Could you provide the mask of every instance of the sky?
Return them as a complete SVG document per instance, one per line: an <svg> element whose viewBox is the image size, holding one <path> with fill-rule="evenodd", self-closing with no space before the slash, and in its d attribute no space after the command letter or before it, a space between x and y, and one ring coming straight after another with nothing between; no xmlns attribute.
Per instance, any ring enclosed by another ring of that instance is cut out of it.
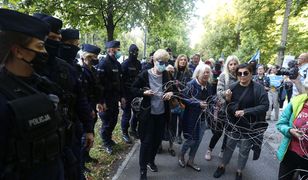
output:
<svg viewBox="0 0 308 180"><path fill-rule="evenodd" d="M189 34L190 42L190 47L194 48L193 47L201 40L201 37L204 31L203 22L203 18L208 14L217 12L216 11L218 6L222 4L230 3L233 1L231 0L197 0L195 7L196 7L196 12L195 10L196 17L193 17L191 20L190 25L189 25L191 30Z"/></svg>

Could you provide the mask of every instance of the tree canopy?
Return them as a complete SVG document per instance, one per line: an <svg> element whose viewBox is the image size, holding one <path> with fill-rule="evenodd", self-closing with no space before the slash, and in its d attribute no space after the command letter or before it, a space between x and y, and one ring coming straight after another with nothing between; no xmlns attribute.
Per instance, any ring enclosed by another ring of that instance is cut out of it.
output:
<svg viewBox="0 0 308 180"><path fill-rule="evenodd" d="M261 62L274 64L277 58L277 52L280 47L279 46L284 10L286 5L285 1L275 0L261 0L257 1L251 0L234 0L231 6L221 7L217 9L217 13L208 15L204 19L205 32L200 43L196 48L202 52L204 56L218 58L222 53L226 55L235 54L240 58L242 62L247 62L258 49L261 51ZM289 19L289 28L288 39L286 49L286 54L297 55L308 50L308 26L303 24L308 24L308 5L299 0L293 2Z"/></svg>

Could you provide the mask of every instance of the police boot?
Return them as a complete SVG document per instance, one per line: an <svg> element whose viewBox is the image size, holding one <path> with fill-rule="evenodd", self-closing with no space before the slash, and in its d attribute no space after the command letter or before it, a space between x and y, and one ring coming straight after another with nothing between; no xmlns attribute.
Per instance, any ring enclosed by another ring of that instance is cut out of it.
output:
<svg viewBox="0 0 308 180"><path fill-rule="evenodd" d="M139 139L139 136L136 130L130 130L129 134L131 134L129 135L136 139Z"/></svg>
<svg viewBox="0 0 308 180"><path fill-rule="evenodd" d="M111 145L104 145L103 149L107 152L105 153L108 153L110 156L113 152L113 149Z"/></svg>
<svg viewBox="0 0 308 180"><path fill-rule="evenodd" d="M98 163L98 160L94 158L93 158L90 156L88 151L86 151L84 155L85 162L88 163Z"/></svg>
<svg viewBox="0 0 308 180"><path fill-rule="evenodd" d="M123 132L122 138L124 142L128 144L132 144L132 142L127 132Z"/></svg>
<svg viewBox="0 0 308 180"><path fill-rule="evenodd" d="M147 171L145 170L141 170L140 173L140 180L147 180Z"/></svg>

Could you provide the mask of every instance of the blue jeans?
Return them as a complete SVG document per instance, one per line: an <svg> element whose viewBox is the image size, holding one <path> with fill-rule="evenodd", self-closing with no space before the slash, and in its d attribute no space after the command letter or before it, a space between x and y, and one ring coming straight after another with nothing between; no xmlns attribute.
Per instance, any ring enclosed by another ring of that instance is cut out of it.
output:
<svg viewBox="0 0 308 180"><path fill-rule="evenodd" d="M194 158L200 144L202 140L204 133L207 128L207 124L206 121L201 121L197 122L200 123L199 130L199 136L198 140L195 140L191 138L189 139L185 139L185 140L182 146L181 153L184 156L188 150L189 149L190 149L189 156L190 159L192 159Z"/></svg>

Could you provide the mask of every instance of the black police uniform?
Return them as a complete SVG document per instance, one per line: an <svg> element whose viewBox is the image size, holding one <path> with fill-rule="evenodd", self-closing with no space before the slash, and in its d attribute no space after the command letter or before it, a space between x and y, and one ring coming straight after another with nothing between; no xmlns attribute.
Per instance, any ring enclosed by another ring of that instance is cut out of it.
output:
<svg viewBox="0 0 308 180"><path fill-rule="evenodd" d="M137 76L141 71L141 64L139 60L137 59L138 53L138 47L134 44L132 44L129 49L129 58L126 60L121 64L122 68L123 75L122 75L124 90L124 96L126 100L126 105L124 109L123 107L123 111L121 125L123 136L127 136L126 138L128 138L128 130L130 124L129 123L131 120L131 129L133 133L138 134L136 133L137 123L137 119L133 113L133 117L131 110L132 112L131 104L133 97L131 93L130 92L130 88L132 84L135 80Z"/></svg>
<svg viewBox="0 0 308 180"><path fill-rule="evenodd" d="M122 75L121 64L117 61L115 57L108 54L107 55L104 60L101 60L98 66L98 71L101 82L104 89L103 93L104 97L100 101L101 104L105 103L108 109L104 112L100 112L99 115L103 123L101 131L101 136L103 140L104 145L110 154L112 150L111 146L115 143L112 139L112 133L117 123L118 114L119 112L119 108L118 104L121 97L123 97L123 92L121 76ZM106 44L108 48L117 46L119 48L119 41L113 41Z"/></svg>
<svg viewBox="0 0 308 180"><path fill-rule="evenodd" d="M0 179L8 179L12 180L23 179L37 179L60 180L64 179L64 175L63 162L61 157L64 145L65 136L64 129L64 122L58 111L58 97L54 95L60 92L56 85L45 79L35 74L28 77L20 77L13 74L3 67L0 70L0 120L1 124L0 129ZM44 40L49 31L48 25L36 18L18 12L5 9L0 9L0 30L4 32L16 32L40 39Z"/></svg>
<svg viewBox="0 0 308 180"><path fill-rule="evenodd" d="M67 148L65 148L65 164L66 174L67 178L76 180L81 179L85 179L80 165L81 161L81 142L82 132L93 133L93 124L92 120L90 116L90 108L81 86L78 75L73 67L69 64L63 60L58 57L59 48L61 43L47 38L45 45L49 56L48 61L44 63L39 66L34 66L36 72L41 75L48 77L52 81L58 84L64 91L63 97L64 101L64 107L62 113L63 116L70 122L67 126L67 133L70 138ZM33 15L40 18L44 21L50 25L52 32L59 34L62 26L62 21L53 17L46 15L38 14Z"/></svg>
<svg viewBox="0 0 308 180"><path fill-rule="evenodd" d="M85 64L84 63L81 67L81 74L80 79L82 84L82 88L83 88L91 108L92 113L94 110L95 114L95 117L91 117L93 118L93 129L97 120L97 113L96 106L99 101L102 97L103 89L99 81L98 73L94 67L94 66L90 65L89 67ZM97 160L89 156L89 148L85 146L84 142L84 135L83 137L83 146L81 154L82 156L82 165L80 166L85 167L83 162L97 162ZM82 51L85 52L92 53L98 55L101 49L96 46L88 44L83 44L82 47ZM85 170L89 171L88 169L84 168ZM93 62L94 60L90 61Z"/></svg>
<svg viewBox="0 0 308 180"><path fill-rule="evenodd" d="M74 68L80 76L81 70L81 69L80 65L77 64L77 60L76 58L77 54L80 49L79 47L74 45L65 43L64 41L71 40L79 40L79 30L75 29L62 29L61 32L62 39L61 40L63 43L60 44L58 52L58 57L64 60Z"/></svg>

